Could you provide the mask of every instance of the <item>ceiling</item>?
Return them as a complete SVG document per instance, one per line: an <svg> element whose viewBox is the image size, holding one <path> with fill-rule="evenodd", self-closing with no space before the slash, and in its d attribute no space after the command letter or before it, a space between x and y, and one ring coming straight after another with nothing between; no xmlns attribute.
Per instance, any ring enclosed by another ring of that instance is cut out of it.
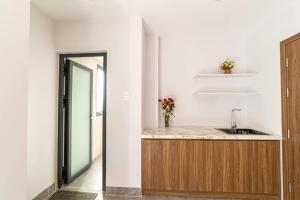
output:
<svg viewBox="0 0 300 200"><path fill-rule="evenodd" d="M108 17L139 16L143 16L146 22L158 29L177 27L179 26L183 28L190 27L246 27L254 23L262 17L268 12L277 9L293 0L32 0L33 4L42 10L48 15L57 21L93 20L97 20Z"/></svg>

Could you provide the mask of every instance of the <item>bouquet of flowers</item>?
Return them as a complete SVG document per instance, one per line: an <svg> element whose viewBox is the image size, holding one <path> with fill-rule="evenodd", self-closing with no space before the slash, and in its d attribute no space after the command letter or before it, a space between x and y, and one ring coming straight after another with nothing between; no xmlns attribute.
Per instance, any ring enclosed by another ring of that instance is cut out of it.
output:
<svg viewBox="0 0 300 200"><path fill-rule="evenodd" d="M175 116L174 114L175 102L174 98L170 97L168 98L163 98L159 99L159 103L160 102L162 107L164 120L165 124L165 127L169 127L170 126L169 121L170 123L170 118Z"/></svg>

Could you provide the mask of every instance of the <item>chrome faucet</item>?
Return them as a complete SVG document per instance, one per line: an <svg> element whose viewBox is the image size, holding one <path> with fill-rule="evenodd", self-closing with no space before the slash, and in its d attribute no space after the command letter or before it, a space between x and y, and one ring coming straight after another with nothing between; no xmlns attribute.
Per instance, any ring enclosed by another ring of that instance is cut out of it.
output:
<svg viewBox="0 0 300 200"><path fill-rule="evenodd" d="M238 108L234 108L233 110L232 108L231 117L231 127L232 129L236 129L238 126L235 118L234 117L234 112L236 111L240 111L243 109Z"/></svg>

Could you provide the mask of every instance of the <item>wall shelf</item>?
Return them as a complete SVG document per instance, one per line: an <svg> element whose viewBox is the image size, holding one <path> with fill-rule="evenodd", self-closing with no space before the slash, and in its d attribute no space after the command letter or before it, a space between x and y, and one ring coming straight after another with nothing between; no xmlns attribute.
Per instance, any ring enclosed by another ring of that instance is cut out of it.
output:
<svg viewBox="0 0 300 200"><path fill-rule="evenodd" d="M246 73L230 74L209 74L199 73L193 78L197 79L204 78L251 78L256 76L258 74L252 73Z"/></svg>
<svg viewBox="0 0 300 200"><path fill-rule="evenodd" d="M203 90L199 90L195 92L194 95L257 95L258 93L254 91L246 91L248 90L244 91L213 91Z"/></svg>

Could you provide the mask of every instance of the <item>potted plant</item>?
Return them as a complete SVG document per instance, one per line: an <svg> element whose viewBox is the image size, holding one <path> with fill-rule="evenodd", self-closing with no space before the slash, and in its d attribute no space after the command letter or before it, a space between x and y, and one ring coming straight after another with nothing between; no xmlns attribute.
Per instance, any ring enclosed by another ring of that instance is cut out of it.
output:
<svg viewBox="0 0 300 200"><path fill-rule="evenodd" d="M170 125L170 121L171 117L172 117L176 116L174 114L175 102L174 98L170 97L168 98L163 98L159 99L159 101L161 104L163 112L164 121L165 127L169 127Z"/></svg>
<svg viewBox="0 0 300 200"><path fill-rule="evenodd" d="M235 61L228 59L227 59L220 65L220 69L224 71L225 74L231 74L232 70L232 67L233 69L235 65Z"/></svg>

